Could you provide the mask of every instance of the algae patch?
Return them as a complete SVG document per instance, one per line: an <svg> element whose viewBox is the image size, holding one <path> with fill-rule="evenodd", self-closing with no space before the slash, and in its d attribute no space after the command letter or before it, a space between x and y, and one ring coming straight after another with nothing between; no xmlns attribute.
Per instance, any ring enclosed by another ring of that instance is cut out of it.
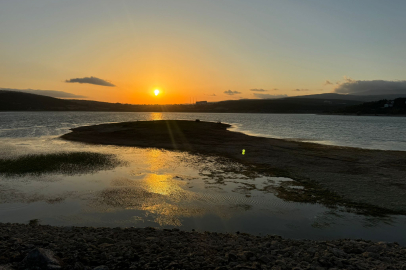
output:
<svg viewBox="0 0 406 270"><path fill-rule="evenodd" d="M60 152L62 153L38 154L33 154L21 156L15 158L3 159L0 158L0 174L9 175L39 174L52 173L59 173L72 175L74 174L89 173L101 170L105 170L112 169L122 163L115 155L89 152Z"/></svg>

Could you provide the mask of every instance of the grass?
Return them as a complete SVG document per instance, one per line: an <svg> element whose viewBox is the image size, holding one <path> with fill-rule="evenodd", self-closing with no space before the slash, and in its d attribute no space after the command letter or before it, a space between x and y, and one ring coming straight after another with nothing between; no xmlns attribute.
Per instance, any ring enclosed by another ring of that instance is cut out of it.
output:
<svg viewBox="0 0 406 270"><path fill-rule="evenodd" d="M62 153L40 154L31 154L8 159L0 159L0 174L13 175L36 174L53 173L76 174L92 172L104 169L112 169L121 163L114 155L88 152L60 152Z"/></svg>

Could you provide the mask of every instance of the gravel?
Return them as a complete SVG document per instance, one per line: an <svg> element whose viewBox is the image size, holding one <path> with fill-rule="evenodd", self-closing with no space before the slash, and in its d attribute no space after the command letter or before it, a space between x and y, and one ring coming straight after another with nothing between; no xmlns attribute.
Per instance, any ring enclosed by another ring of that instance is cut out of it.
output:
<svg viewBox="0 0 406 270"><path fill-rule="evenodd" d="M44 225L6 224L0 223L0 270L9 269L64 269L87 270L136 269L214 269L218 270L235 269L350 269L406 269L406 248L396 243L390 243L345 239L326 241L299 240L285 239L279 236L258 236L242 233L230 234L202 232L189 232L172 229L159 230L152 228L104 228L82 227L57 227Z"/></svg>

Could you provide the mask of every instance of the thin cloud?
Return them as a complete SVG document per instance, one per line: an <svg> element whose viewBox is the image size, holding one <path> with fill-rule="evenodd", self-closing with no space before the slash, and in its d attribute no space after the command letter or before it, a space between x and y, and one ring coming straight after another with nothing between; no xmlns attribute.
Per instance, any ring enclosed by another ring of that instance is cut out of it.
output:
<svg viewBox="0 0 406 270"><path fill-rule="evenodd" d="M0 90L13 91L28 93L34 94L41 95L58 98L86 98L86 96L80 95L78 95L62 91L52 90L43 90L37 89L39 90L29 89L18 89L4 88L0 88Z"/></svg>
<svg viewBox="0 0 406 270"><path fill-rule="evenodd" d="M250 89L250 91L259 92L265 92L269 90L261 89Z"/></svg>
<svg viewBox="0 0 406 270"><path fill-rule="evenodd" d="M224 91L225 94L230 95L241 94L241 92L228 90L229 91Z"/></svg>
<svg viewBox="0 0 406 270"><path fill-rule="evenodd" d="M275 95L267 94L256 93L252 94L257 98L264 99L276 99L289 97L285 94L286 95Z"/></svg>
<svg viewBox="0 0 406 270"><path fill-rule="evenodd" d="M295 91L309 91L309 89L294 89L296 90L292 90Z"/></svg>
<svg viewBox="0 0 406 270"><path fill-rule="evenodd" d="M406 94L406 80L395 81L375 80L366 81L356 80L346 77L344 77L344 82L341 82L335 87L334 92L336 93L345 94L368 95L374 95L395 94Z"/></svg>
<svg viewBox="0 0 406 270"><path fill-rule="evenodd" d="M204 94L207 96L216 96L216 94Z"/></svg>
<svg viewBox="0 0 406 270"><path fill-rule="evenodd" d="M115 85L105 80L91 76L91 77L78 78L68 79L70 80L65 80L66 83L84 83L98 85L105 86L114 87Z"/></svg>
<svg viewBox="0 0 406 270"><path fill-rule="evenodd" d="M332 81L326 80L324 84L325 85L331 85L334 83L330 82Z"/></svg>

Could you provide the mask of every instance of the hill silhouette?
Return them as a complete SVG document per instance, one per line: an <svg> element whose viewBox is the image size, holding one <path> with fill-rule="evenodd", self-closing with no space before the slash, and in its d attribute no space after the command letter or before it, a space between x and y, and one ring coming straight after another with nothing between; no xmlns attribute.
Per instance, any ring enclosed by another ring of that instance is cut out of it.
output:
<svg viewBox="0 0 406 270"><path fill-rule="evenodd" d="M169 105L138 105L115 103L82 100L62 99L22 92L1 90L0 93L0 111L97 111L132 112L214 112L245 113L324 113L335 112L348 106L361 104L363 101L328 98L293 97L281 99L256 99L234 100L215 102L202 105L179 104Z"/></svg>
<svg viewBox="0 0 406 270"><path fill-rule="evenodd" d="M385 99L377 101L371 102L366 102L362 104L350 106L344 108L338 111L342 113L359 114L357 115L365 114L370 115L374 114L379 115L406 115L406 97L404 98L397 98L393 100L389 100Z"/></svg>

